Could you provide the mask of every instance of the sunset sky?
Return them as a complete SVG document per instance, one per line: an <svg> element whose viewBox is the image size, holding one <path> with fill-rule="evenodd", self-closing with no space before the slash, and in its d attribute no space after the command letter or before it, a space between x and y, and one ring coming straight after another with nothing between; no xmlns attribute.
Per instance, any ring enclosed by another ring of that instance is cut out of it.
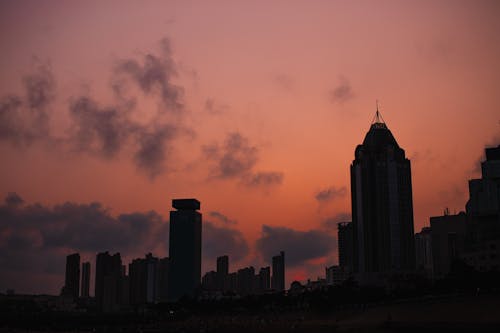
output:
<svg viewBox="0 0 500 333"><path fill-rule="evenodd" d="M58 294L64 282L65 256L76 251L93 264L97 251L121 252L124 264L151 251L156 256L168 256L168 214L173 198L198 198L203 216L203 272L215 269L215 256L229 254L230 272L247 265L270 265L271 256L286 250L287 287L291 281L324 276L324 267L337 263L336 222L350 220L350 167L356 145L361 143L373 119L378 99L382 117L411 162L415 231L429 224L429 216L440 215L447 206L451 212L463 210L468 197L468 179L480 177L479 164L486 146L500 145L500 1L322 1L0 1L0 196L7 198L0 204L0 293L11 287L17 292Z"/></svg>

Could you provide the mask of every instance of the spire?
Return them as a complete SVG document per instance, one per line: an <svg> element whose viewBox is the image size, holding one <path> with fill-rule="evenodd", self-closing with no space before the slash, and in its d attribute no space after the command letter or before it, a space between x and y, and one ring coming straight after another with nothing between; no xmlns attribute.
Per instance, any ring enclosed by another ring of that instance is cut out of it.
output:
<svg viewBox="0 0 500 333"><path fill-rule="evenodd" d="M387 129L387 127L384 120L381 115L379 111L379 104L377 99L376 101L376 112L374 117L372 120L371 127L374 128L383 128Z"/></svg>

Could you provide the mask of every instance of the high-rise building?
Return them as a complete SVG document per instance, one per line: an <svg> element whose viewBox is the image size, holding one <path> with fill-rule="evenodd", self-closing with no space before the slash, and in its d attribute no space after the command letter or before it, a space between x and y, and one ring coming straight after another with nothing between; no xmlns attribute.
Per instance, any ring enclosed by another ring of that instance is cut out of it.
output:
<svg viewBox="0 0 500 333"><path fill-rule="evenodd" d="M117 253L111 256L107 251L103 253L98 253L96 259L95 288L95 297L97 306L101 311L108 312L118 311L122 302L122 288L121 284L122 272L122 265L120 253Z"/></svg>
<svg viewBox="0 0 500 333"><path fill-rule="evenodd" d="M424 227L420 232L415 234L415 240L416 262L416 271L423 276L429 279L433 279L433 275L434 267L433 269L432 246L432 235L430 227Z"/></svg>
<svg viewBox="0 0 500 333"><path fill-rule="evenodd" d="M66 270L65 279L64 294L70 296L75 299L77 299L79 295L80 267L80 256L77 252L66 257Z"/></svg>
<svg viewBox="0 0 500 333"><path fill-rule="evenodd" d="M89 297L90 285L90 271L91 269L90 262L86 262L82 263L82 273L81 278L82 276L81 291L81 297L83 298L87 298Z"/></svg>
<svg viewBox="0 0 500 333"><path fill-rule="evenodd" d="M272 257L272 270L271 287L276 291L285 291L285 256L284 251L281 251L279 255Z"/></svg>
<svg viewBox="0 0 500 333"><path fill-rule="evenodd" d="M227 255L223 256L217 257L217 263L216 261L217 271L217 289L220 290L225 290L226 288L225 283L227 279L227 277L229 273L229 259Z"/></svg>
<svg viewBox="0 0 500 333"><path fill-rule="evenodd" d="M343 222L338 224L338 246L339 266L340 266L348 270L352 270L353 266L353 230L351 222Z"/></svg>
<svg viewBox="0 0 500 333"><path fill-rule="evenodd" d="M198 211L200 208L200 202L195 199L174 199L171 204L176 210L170 212L169 256L170 257L169 296L170 300L176 300L185 295L193 296L200 285L201 271L202 214Z"/></svg>
<svg viewBox="0 0 500 333"><path fill-rule="evenodd" d="M145 258L134 259L129 265L130 303L135 306L138 305L142 305L148 303L153 303L157 301L159 297L158 293L159 281L158 266L159 260L150 253L148 253Z"/></svg>
<svg viewBox="0 0 500 333"><path fill-rule="evenodd" d="M270 268L271 267L267 266L266 267L262 267L259 272L258 278L259 280L259 292L265 292L269 290L271 286L270 285Z"/></svg>
<svg viewBox="0 0 500 333"><path fill-rule="evenodd" d="M160 258L158 264L158 272L157 270L158 276L158 296L157 298L159 302L167 302L168 300L168 288L169 284L168 279L170 263L168 256L164 258Z"/></svg>
<svg viewBox="0 0 500 333"><path fill-rule="evenodd" d="M355 157L350 168L351 178L352 214L354 249L354 271L362 281L371 282L378 280L389 274L414 270L415 260L411 172L410 161L405 156L405 152L398 144L377 110L374 120L362 144L357 146L355 150Z"/></svg>

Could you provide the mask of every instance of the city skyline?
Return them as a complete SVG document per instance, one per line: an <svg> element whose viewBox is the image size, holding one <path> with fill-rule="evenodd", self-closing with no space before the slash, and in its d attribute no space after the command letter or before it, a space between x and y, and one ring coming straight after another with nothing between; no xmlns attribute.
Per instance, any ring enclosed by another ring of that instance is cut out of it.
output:
<svg viewBox="0 0 500 333"><path fill-rule="evenodd" d="M96 252L121 252L124 263L150 252L159 257L168 256L168 214L171 198L195 197L203 203L204 227L202 274L212 268L215 257L228 254L236 267L259 266L283 249L287 257L287 283L323 275L324 267L337 263L337 222L349 221L351 208L349 166L354 157L353 151L368 130L379 98L381 112L412 164L414 232L429 224L429 217L440 215L446 207L457 212L464 210L468 195L467 180L479 177L483 148L500 144L498 80L500 76L499 9L495 2L388 3L360 3L319 2L313 6L303 3L201 4L194 9L191 5L123 2L118 12L113 5L88 2L73 6L55 2L43 6L30 1L0 5L1 45L6 52L0 65L0 113L1 197L9 196L1 205L0 246L3 267L0 288L26 292L58 293L64 282L64 259L70 253L79 252L83 261L94 263ZM6 204L18 207L18 215L7 215ZM289 251L291 242L308 251ZM38 286L32 286L27 276L38 278Z"/></svg>

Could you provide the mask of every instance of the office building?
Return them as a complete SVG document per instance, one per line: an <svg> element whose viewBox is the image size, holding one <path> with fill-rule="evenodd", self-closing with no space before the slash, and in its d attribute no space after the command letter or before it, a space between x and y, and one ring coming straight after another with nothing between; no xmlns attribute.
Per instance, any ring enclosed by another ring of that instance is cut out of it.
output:
<svg viewBox="0 0 500 333"><path fill-rule="evenodd" d="M200 208L200 202L195 199L174 199L171 204L176 210L170 212L169 256L170 258L169 285L169 299L174 301L185 295L190 296L194 296L196 290L200 287L201 273L201 252L202 230L202 215L198 211Z"/></svg>
<svg viewBox="0 0 500 333"><path fill-rule="evenodd" d="M284 251L281 251L279 255L272 257L272 271L271 286L273 290L278 291L285 291L285 256Z"/></svg>
<svg viewBox="0 0 500 333"><path fill-rule="evenodd" d="M96 304L99 310L105 312L114 312L120 310L122 302L122 263L120 253L118 253L111 255L107 252L97 253L96 262L95 285L95 294Z"/></svg>
<svg viewBox="0 0 500 333"><path fill-rule="evenodd" d="M79 286L80 276L80 255L77 253L66 256L66 268L64 294L70 296L74 299L77 299L79 295L79 290L80 284Z"/></svg>
<svg viewBox="0 0 500 333"><path fill-rule="evenodd" d="M91 269L90 262L85 262L82 264L81 285L81 297L84 298L89 298L90 284L90 279Z"/></svg>
<svg viewBox="0 0 500 333"><path fill-rule="evenodd" d="M374 120L362 143L355 148L355 158L350 166L351 178L352 214L352 225L354 245L354 254L353 261L354 271L361 283L381 283L389 275L396 273L413 271L415 267L415 256L413 218L412 189L410 161L405 157L405 152L398 144L377 110Z"/></svg>

